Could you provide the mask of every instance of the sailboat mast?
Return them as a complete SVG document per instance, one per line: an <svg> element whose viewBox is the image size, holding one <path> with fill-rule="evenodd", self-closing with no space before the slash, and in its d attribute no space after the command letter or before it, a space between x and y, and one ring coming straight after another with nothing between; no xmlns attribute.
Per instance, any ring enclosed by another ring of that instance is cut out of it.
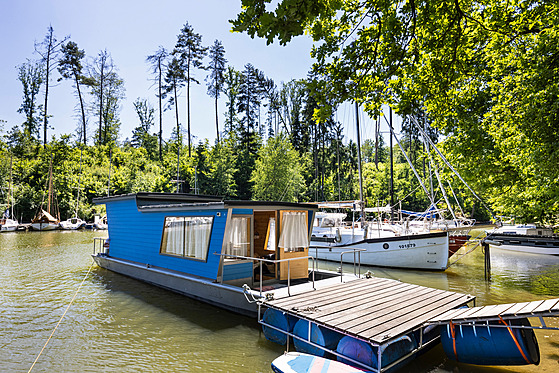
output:
<svg viewBox="0 0 559 373"><path fill-rule="evenodd" d="M51 154L51 160L50 158L49 166L48 193L47 212L52 215L51 209L52 197L52 189L53 185L52 180L52 160L53 156Z"/></svg>
<svg viewBox="0 0 559 373"><path fill-rule="evenodd" d="M393 108L389 107L390 131L390 141L389 145L390 149L390 206L391 210L390 214L391 216L391 220L393 220L394 216L393 217L394 195L394 187L393 164L393 145L392 138L393 140L392 131L393 133L392 109Z"/></svg>
<svg viewBox="0 0 559 373"><path fill-rule="evenodd" d="M12 180L12 174L13 160L13 156L14 155L10 154L10 174L9 189L8 202L10 210L10 217L11 219L15 219L13 212L13 199Z"/></svg>
<svg viewBox="0 0 559 373"><path fill-rule="evenodd" d="M360 135L359 114L358 105L355 101L356 118L357 140L358 163L359 185L359 194L360 202L361 216L360 214L361 220L361 224L365 223L364 222L364 211L363 188L362 178L361 159L361 144Z"/></svg>

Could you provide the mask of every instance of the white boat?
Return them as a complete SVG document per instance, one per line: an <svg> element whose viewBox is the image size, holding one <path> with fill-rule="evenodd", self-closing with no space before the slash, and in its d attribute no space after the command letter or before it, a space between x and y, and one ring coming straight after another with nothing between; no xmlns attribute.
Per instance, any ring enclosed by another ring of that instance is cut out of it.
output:
<svg viewBox="0 0 559 373"><path fill-rule="evenodd" d="M64 230L75 230L80 229L85 227L86 223L86 222L77 217L76 217L65 220L59 223L60 228Z"/></svg>
<svg viewBox="0 0 559 373"><path fill-rule="evenodd" d="M499 243L498 249L523 252L536 254L559 255L559 236L555 235L552 228L539 227L534 224L523 224L519 225L505 225L491 231L487 231L487 239L491 241Z"/></svg>
<svg viewBox="0 0 559 373"><path fill-rule="evenodd" d="M98 230L106 230L108 227L107 221L107 217L106 215L102 217L95 215L93 225L92 223L92 228Z"/></svg>
<svg viewBox="0 0 559 373"><path fill-rule="evenodd" d="M399 268L431 270L445 270L448 264L449 252L449 235L446 231L417 234L400 235L392 225L381 223L369 223L363 228L360 222L354 222L347 226L343 224L346 214L318 212L316 217L311 236L311 247L308 254L318 259L340 262L341 253L348 252L341 257L343 262L352 263L357 260L364 265Z"/></svg>
<svg viewBox="0 0 559 373"><path fill-rule="evenodd" d="M5 232L16 231L19 225L18 221L11 219L7 218L5 219L1 219L0 222L0 230L1 232Z"/></svg>
<svg viewBox="0 0 559 373"><path fill-rule="evenodd" d="M36 215L31 224L31 228L34 230L45 231L50 230L54 230L59 228L59 220L55 218L45 210L41 209L40 213Z"/></svg>
<svg viewBox="0 0 559 373"><path fill-rule="evenodd" d="M66 230L75 230L85 228L86 222L78 218L79 205L79 201L81 173L81 162L82 158L83 150L80 150L80 172L78 182L75 213L74 217L66 220L67 221L61 221L59 225L61 229Z"/></svg>
<svg viewBox="0 0 559 373"><path fill-rule="evenodd" d="M13 209L14 203L13 199L12 178L12 161L10 164L10 179L9 188L8 203L8 207L3 214L2 218L0 220L0 232L5 232L16 231L19 226L19 222L17 220L10 218L14 216Z"/></svg>

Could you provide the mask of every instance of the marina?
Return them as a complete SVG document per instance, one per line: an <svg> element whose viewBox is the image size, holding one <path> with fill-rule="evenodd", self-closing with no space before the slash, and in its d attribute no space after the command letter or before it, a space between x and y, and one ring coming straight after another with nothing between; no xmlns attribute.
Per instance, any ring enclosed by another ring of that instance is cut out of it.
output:
<svg viewBox="0 0 559 373"><path fill-rule="evenodd" d="M95 266L86 274L93 263L90 257L93 237L106 238L107 231L65 231L35 232L31 231L0 234L1 259L5 265L0 268L0 279L4 285L0 310L4 316L0 325L0 335L2 366L5 371L26 372L56 325L83 278L88 278L33 371L97 371L101 370L146 371L157 365L160 371L209 371L270 372L270 363L285 351L285 347L266 340L256 319L223 310ZM492 250L492 282L483 281L483 255L477 250L444 272L408 271L364 266L362 272L370 270L375 276L442 290L470 294L476 297L476 306L556 298L559 294L559 258L520 253L506 256L501 250ZM557 365L557 331L535 330L540 345L541 361L538 366L486 367L458 363L447 358L440 344L414 360L413 366L404 366L400 372L435 372L444 373L456 371L504 373L509 372L555 372ZM335 263L319 262L318 267L336 269ZM548 324L559 326L557 318L550 318Z"/></svg>

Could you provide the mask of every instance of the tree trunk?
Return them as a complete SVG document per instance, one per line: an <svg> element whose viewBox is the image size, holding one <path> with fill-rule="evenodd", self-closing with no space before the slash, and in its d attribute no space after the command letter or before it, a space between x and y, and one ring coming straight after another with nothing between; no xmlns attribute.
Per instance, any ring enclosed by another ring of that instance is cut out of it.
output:
<svg viewBox="0 0 559 373"><path fill-rule="evenodd" d="M215 102L215 111L216 129L217 140L218 144L220 142L219 133L218 116L218 102L217 95L216 93Z"/></svg>
<svg viewBox="0 0 559 373"><path fill-rule="evenodd" d="M86 121L84 105L82 96L79 84L78 74L74 71L74 75L80 103L80 107L81 111L83 128L82 132L83 140L83 144L86 145L87 138L86 133Z"/></svg>

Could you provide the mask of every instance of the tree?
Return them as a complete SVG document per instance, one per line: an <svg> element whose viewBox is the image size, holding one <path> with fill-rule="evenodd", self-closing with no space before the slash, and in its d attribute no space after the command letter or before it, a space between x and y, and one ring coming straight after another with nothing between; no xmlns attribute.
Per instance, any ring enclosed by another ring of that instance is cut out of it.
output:
<svg viewBox="0 0 559 373"><path fill-rule="evenodd" d="M50 75L51 71L56 68L56 62L60 51L60 47L69 37L65 37L62 41L58 41L54 35L54 32L52 26L48 26L47 33L42 43L35 44L35 51L41 56L41 60L44 65L44 75L45 91L43 111L43 129L44 133L43 140L43 145L46 146L47 140L47 133L48 113L47 108L49 91Z"/></svg>
<svg viewBox="0 0 559 373"><path fill-rule="evenodd" d="M215 99L215 112L216 130L217 142L220 142L219 136L218 111L218 99L223 88L225 77L224 77L227 61L225 58L225 50L222 44L219 40L215 40L214 44L209 49L209 54L210 62L208 68L211 74L206 77L208 88L208 94Z"/></svg>
<svg viewBox="0 0 559 373"><path fill-rule="evenodd" d="M172 54L177 56L183 70L187 89L186 99L187 101L187 118L188 144L189 158L191 155L191 131L190 108L190 83L201 84L194 78L194 69L203 69L202 61L207 52L207 48L202 46L202 38L200 34L195 33L192 27L186 22L178 35L178 39Z"/></svg>
<svg viewBox="0 0 559 373"><path fill-rule="evenodd" d="M59 62L58 70L62 77L66 79L73 79L78 97L81 117L81 126L77 126L81 131L80 136L85 146L87 142L87 129L86 125L87 123L85 111L85 106L81 90L80 85L86 79L82 72L83 68L81 61L85 56L84 50L80 50L75 42L69 41L61 46L62 57Z"/></svg>
<svg viewBox="0 0 559 373"><path fill-rule="evenodd" d="M292 148L286 136L281 133L275 137L268 139L267 143L259 152L251 179L253 186L253 198L262 200L297 202L305 192L305 188L304 179L302 175L302 165L300 154Z"/></svg>
<svg viewBox="0 0 559 373"><path fill-rule="evenodd" d="M224 125L226 133L231 134L236 130L237 120L237 104L241 81L241 73L230 66L228 66L225 72L224 77L224 93L227 97L228 100L226 104L227 109L225 121L225 125Z"/></svg>
<svg viewBox="0 0 559 373"><path fill-rule="evenodd" d="M168 53L166 49L160 46L158 50L153 54L148 56L146 60L151 64L152 69L152 73L156 76L155 80L156 80L158 86L158 90L159 116L159 160L162 161L162 116L163 112L162 107L162 100L164 99L163 82L163 78L165 63L166 58L168 57Z"/></svg>
<svg viewBox="0 0 559 373"><path fill-rule="evenodd" d="M134 107L140 123L133 131L132 141L132 145L136 147L144 147L152 160L156 157L157 141L157 137L151 135L150 130L154 123L154 109L147 99L143 99L137 98L134 102Z"/></svg>
<svg viewBox="0 0 559 373"><path fill-rule="evenodd" d="M180 124L179 120L178 99L178 93L184 84L184 72L181 67L180 63L177 57L173 57L168 65L166 70L165 83L165 95L172 92L168 102L169 106L174 106L175 110L176 128L177 138L180 142Z"/></svg>
<svg viewBox="0 0 559 373"><path fill-rule="evenodd" d="M19 113L23 113L25 116L25 121L23 124L24 134L31 137L37 136L37 140L39 137L39 116L41 116L43 109L42 105L37 104L37 98L41 86L44 81L44 70L41 63L34 61L27 61L27 62L19 66L18 78L22 84L23 90L23 100L22 104L18 110Z"/></svg>
<svg viewBox="0 0 559 373"><path fill-rule="evenodd" d="M307 32L317 44L311 53L314 58L313 72L319 79L312 84L320 104L314 114L323 121L338 103L350 100L362 103L371 116L378 114L381 104L388 103L401 115L416 115L418 109L426 113L431 122L446 138L442 146L474 188L491 198L491 204L499 213L521 215L527 220L546 222L559 219L559 191L551 181L559 177L559 171L556 166L559 149L558 118L554 109L559 105L557 65L559 25L559 3L514 0L460 1L427 0L396 3L378 0L328 2L307 0L282 0L272 9L267 9L262 1L244 0L242 11L233 23L235 31L243 31L252 36L265 37L270 44L276 37L283 45L296 36Z"/></svg>
<svg viewBox="0 0 559 373"><path fill-rule="evenodd" d="M118 75L113 60L108 52L105 50L99 53L93 64L89 66L89 76L86 80L91 89L91 93L95 101L93 107L98 114L99 118L98 139L98 145L105 144L117 141L120 124L118 117L118 113L120 106L120 100L124 98L124 82Z"/></svg>

